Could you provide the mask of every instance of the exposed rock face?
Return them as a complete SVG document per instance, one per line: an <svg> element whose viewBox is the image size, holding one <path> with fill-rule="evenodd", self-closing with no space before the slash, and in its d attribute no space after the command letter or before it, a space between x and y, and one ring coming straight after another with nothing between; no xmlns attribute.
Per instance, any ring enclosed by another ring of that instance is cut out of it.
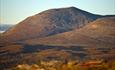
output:
<svg viewBox="0 0 115 70"><path fill-rule="evenodd" d="M43 37L50 36L48 35L53 35L55 34L64 32L69 31L74 29L79 28L92 21L102 16L92 14L81 10L74 7L69 7L69 8L53 9L42 12L33 16L27 18L23 21L18 24L5 32L4 35L7 40L14 41L29 39L39 37L37 38Z"/></svg>
<svg viewBox="0 0 115 70"><path fill-rule="evenodd" d="M93 46L101 46L99 47L105 46L103 47L108 46L114 46L115 44L114 45L115 39L115 17L107 17L103 18L100 18L96 20L95 21L90 23L91 24L88 24L82 28L67 32L60 34L55 35L41 39L38 39L28 40L27 43L32 44L41 44L56 45L78 45Z"/></svg>

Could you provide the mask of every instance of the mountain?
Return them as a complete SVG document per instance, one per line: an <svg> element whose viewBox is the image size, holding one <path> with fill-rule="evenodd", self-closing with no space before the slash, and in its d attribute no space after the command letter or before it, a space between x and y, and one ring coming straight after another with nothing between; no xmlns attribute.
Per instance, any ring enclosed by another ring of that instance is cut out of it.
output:
<svg viewBox="0 0 115 70"><path fill-rule="evenodd" d="M90 22L91 22L100 17L103 17L99 15L95 15L85 11L79 9L74 7L70 7L68 8L52 9L44 11L40 13L33 16L31 16L27 18L13 27L7 30L3 35L5 38L6 39L12 41L27 40L25 39L37 38L35 37L39 38L48 36L64 32L69 31L74 29L79 28Z"/></svg>
<svg viewBox="0 0 115 70"><path fill-rule="evenodd" d="M64 45L69 46L69 45L73 46L71 45L76 46L95 46L100 47L104 46L102 47L109 46L107 47L114 46L115 46L115 42L114 44L115 40L115 16L113 17L108 17L100 18L94 21L79 29L76 29L72 31L70 31L63 33L51 36L45 38L37 39L27 40L26 42L29 44L39 44L54 45Z"/></svg>

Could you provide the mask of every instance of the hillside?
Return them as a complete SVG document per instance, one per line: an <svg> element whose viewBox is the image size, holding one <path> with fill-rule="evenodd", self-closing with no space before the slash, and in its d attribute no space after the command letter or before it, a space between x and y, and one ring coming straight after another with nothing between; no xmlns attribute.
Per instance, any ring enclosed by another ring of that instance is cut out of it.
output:
<svg viewBox="0 0 115 70"><path fill-rule="evenodd" d="M55 35L40 39L27 40L27 43L32 44L41 44L56 45L84 45L88 46L86 45L93 46L101 46L99 45L104 46L108 46L113 45L114 47L115 43L114 45L115 39L115 17L104 17L106 18L102 18L98 19L95 21L88 24L82 28L67 32Z"/></svg>
<svg viewBox="0 0 115 70"><path fill-rule="evenodd" d="M72 30L78 28L79 28L92 21L102 16L92 14L88 12L84 11L74 7L70 7L68 8L52 9L44 11L35 15L29 17L24 20L13 27L9 29L5 32L3 36L5 37L5 39L12 41L16 41L29 39L39 37L37 38L45 37L47 36L56 34Z"/></svg>

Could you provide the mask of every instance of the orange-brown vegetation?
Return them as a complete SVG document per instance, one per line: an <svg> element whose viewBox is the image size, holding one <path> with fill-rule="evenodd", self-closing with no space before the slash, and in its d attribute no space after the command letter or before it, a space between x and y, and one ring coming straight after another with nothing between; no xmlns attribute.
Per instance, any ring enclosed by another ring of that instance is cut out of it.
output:
<svg viewBox="0 0 115 70"><path fill-rule="evenodd" d="M59 61L53 60L51 61L42 61L37 64L30 64L32 65L27 64L23 64L17 65L17 66L10 69L11 70L114 70L115 68L115 61L109 61L105 62L100 60L89 60L81 63L74 61L76 60L72 61L68 61L65 63L62 62L64 61Z"/></svg>

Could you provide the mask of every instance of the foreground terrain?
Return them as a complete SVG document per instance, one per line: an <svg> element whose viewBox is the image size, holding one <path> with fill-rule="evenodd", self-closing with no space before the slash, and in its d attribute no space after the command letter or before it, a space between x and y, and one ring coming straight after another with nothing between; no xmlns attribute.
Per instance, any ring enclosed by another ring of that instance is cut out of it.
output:
<svg viewBox="0 0 115 70"><path fill-rule="evenodd" d="M87 61L86 62L86 64L88 60L89 62L90 60L96 62L94 61L100 62L105 61L109 62L114 61L115 56L114 52L115 54L115 48L113 47L109 48L111 47L97 47L81 46L56 46L40 45L35 45L19 44L12 44L14 45L10 45L3 47L0 48L0 67L1 69L8 68L16 67L16 69L18 65L26 65L31 67L32 64L32 67L35 63L36 64L40 61L47 62L48 60L48 64L50 61L51 63L56 61L57 62L63 62L59 64L67 63L66 64L70 61L72 60L78 63L79 66L79 63ZM108 63L107 64L108 66Z"/></svg>
<svg viewBox="0 0 115 70"><path fill-rule="evenodd" d="M108 61L95 60L91 60L83 62L78 62L74 60L66 61L68 62L60 61L53 60L51 61L40 61L36 64L30 64L32 65L27 64L23 64L17 65L18 66L11 68L13 69L8 69L11 70L115 70L115 61L111 61L107 62Z"/></svg>

